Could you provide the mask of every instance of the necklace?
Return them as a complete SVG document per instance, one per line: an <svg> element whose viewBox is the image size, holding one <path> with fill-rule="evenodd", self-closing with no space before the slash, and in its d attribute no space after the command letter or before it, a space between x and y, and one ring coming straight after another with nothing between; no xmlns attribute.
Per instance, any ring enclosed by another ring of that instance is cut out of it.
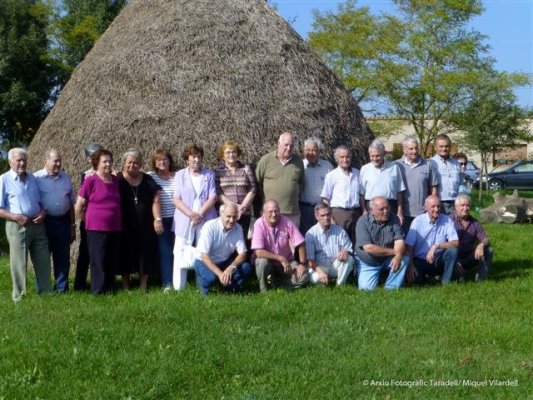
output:
<svg viewBox="0 0 533 400"><path fill-rule="evenodd" d="M131 189L134 196L134 202L136 206L138 203L138 186L133 186L130 184L129 183L130 189Z"/></svg>

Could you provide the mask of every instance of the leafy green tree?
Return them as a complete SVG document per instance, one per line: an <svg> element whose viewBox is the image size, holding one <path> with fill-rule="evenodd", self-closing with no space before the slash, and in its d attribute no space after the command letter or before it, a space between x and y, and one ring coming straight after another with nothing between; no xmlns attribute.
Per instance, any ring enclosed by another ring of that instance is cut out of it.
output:
<svg viewBox="0 0 533 400"><path fill-rule="evenodd" d="M0 0L0 134L3 148L28 143L48 111L49 107L48 99L55 84L55 71L48 58L48 45L47 30L51 9L48 5L41 1L11 0Z"/></svg>
<svg viewBox="0 0 533 400"><path fill-rule="evenodd" d="M462 143L466 148L476 151L480 154L482 163L482 175L488 173L488 165L492 163L494 154L503 149L532 140L533 136L527 129L527 113L516 104L516 97L511 89L522 82L521 76L514 76L491 71L484 74L484 81L474 88L469 101L461 111L450 118L450 125L463 132ZM479 201L481 202L481 191Z"/></svg>
<svg viewBox="0 0 533 400"><path fill-rule="evenodd" d="M55 45L51 52L62 72L59 84L63 86L76 66L81 62L97 40L105 31L127 2L127 0L63 0L58 6L53 27L53 35L55 39Z"/></svg>

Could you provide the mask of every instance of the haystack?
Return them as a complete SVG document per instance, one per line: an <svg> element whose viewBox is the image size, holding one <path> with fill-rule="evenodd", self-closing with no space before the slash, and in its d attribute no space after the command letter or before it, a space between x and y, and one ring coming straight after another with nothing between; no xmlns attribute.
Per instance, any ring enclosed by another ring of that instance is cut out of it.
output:
<svg viewBox="0 0 533 400"><path fill-rule="evenodd" d="M129 147L139 147L147 157L157 148L166 148L179 155L187 145L198 144L204 147L206 166L217 165L216 149L226 139L238 140L244 151L244 161L254 163L266 152L273 150L277 136L284 130L294 131L301 140L310 135L317 135L325 142L328 158L332 157L332 149L339 144L347 144L355 153L356 162L363 163L367 156L366 148L373 137L355 101L317 55L281 17L262 0L132 0L124 9L74 72L53 109L40 128L30 147L33 166L46 147L54 146L62 153L66 170L75 176L86 167L82 149L90 142L101 142L118 156Z"/></svg>

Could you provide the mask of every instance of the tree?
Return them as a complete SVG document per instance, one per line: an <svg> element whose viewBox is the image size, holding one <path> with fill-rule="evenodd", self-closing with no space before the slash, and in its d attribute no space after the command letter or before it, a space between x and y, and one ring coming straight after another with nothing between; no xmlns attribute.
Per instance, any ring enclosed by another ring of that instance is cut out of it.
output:
<svg viewBox="0 0 533 400"><path fill-rule="evenodd" d="M127 0L63 0L59 4L52 27L55 45L52 49L53 57L62 72L59 81L59 90L66 83L75 67L81 62L97 40L105 31L127 2Z"/></svg>
<svg viewBox="0 0 533 400"><path fill-rule="evenodd" d="M48 48L47 28L51 11L50 7L41 1L9 0L0 0L0 134L3 147L11 146L28 143L48 111L49 107L48 100L54 84L55 71L47 56Z"/></svg>
<svg viewBox="0 0 533 400"><path fill-rule="evenodd" d="M493 60L486 56L487 46L483 44L484 36L467 28L469 21L483 11L480 0L394 0L398 10L392 15L384 14L378 18L370 15L367 8L356 8L355 1L349 1L338 9L338 14L315 15L314 32L310 34L310 43L324 58L326 62L339 76L359 101L382 100L385 113L406 119L413 126L425 152L439 133L447 133L449 126L446 121L449 116L457 112L468 102L473 88L482 83L483 72L493 64Z"/></svg>
<svg viewBox="0 0 533 400"><path fill-rule="evenodd" d="M463 109L450 118L451 125L463 132L462 143L466 148L479 152L482 161L481 174L487 176L489 160L492 160L495 153L507 147L513 147L521 142L533 140L533 136L527 129L526 112L516 105L516 97L511 89L518 84L522 84L522 77L499 73L492 70L485 73L483 82L474 88L469 101ZM481 202L482 185L480 185L479 200Z"/></svg>

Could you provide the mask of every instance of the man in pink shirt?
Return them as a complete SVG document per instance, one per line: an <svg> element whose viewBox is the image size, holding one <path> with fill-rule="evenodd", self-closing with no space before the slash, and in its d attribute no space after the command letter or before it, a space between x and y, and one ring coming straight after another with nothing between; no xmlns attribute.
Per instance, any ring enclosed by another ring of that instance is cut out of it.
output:
<svg viewBox="0 0 533 400"><path fill-rule="evenodd" d="M256 221L254 225L252 240L252 249L254 253L256 273L258 278L261 292L266 292L270 277L274 280L281 280L281 286L288 288L298 288L304 286L309 281L304 238L294 223L287 217L281 215L279 204L274 200L268 200L263 207L263 216ZM298 252L299 262L295 260L294 252Z"/></svg>

